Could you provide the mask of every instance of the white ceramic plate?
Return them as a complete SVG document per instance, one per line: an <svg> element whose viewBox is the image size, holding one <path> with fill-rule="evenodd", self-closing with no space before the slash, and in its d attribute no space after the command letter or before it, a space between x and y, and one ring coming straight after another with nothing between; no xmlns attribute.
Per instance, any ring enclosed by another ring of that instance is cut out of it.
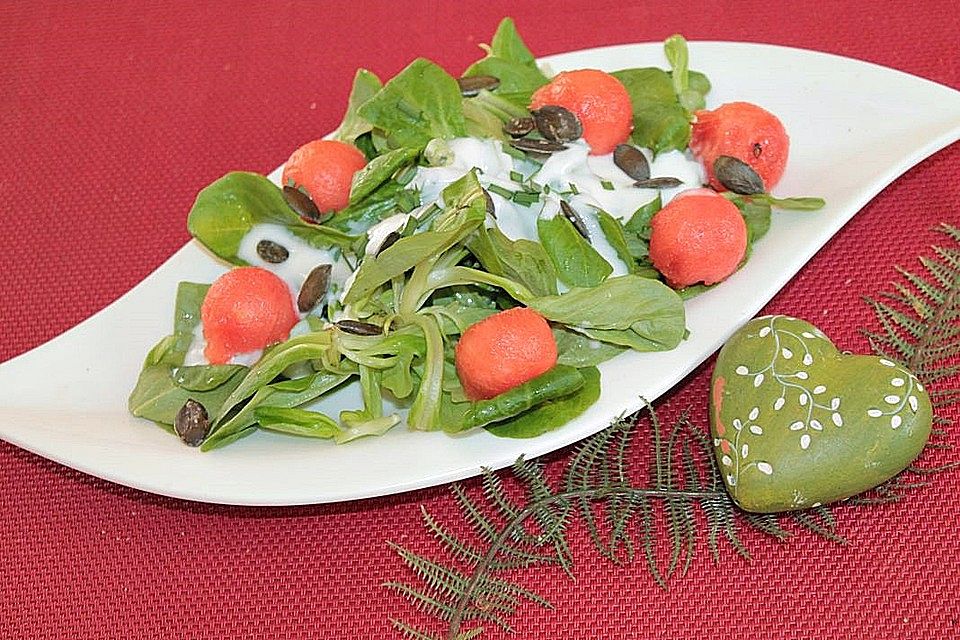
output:
<svg viewBox="0 0 960 640"><path fill-rule="evenodd" d="M330 502L389 494L443 483L475 475L483 467L502 468L519 457L543 455L599 431L617 417L640 407L640 396L655 400L718 348L734 330L753 316L845 222L891 181L924 158L960 138L960 92L892 69L831 55L768 45L712 42L690 43L691 63L711 79L710 107L736 99L757 103L779 115L791 136L791 158L778 194L823 196L829 204L817 213L775 213L771 231L756 246L748 264L723 284L687 304L690 338L672 352L623 355L601 366L603 390L599 401L584 414L561 429L530 440L497 439L481 429L455 438L441 433L416 433L399 426L384 437L364 439L345 445L260 433L207 455L185 446L162 430L127 413L126 401L147 350L170 329L176 284L181 280L212 281L222 270L196 244L188 244L128 294L65 334L0 366L0 438L83 472L151 492L205 502L250 505L283 505ZM609 47L552 56L542 60L554 70L589 67L611 70L640 66L666 66L660 43ZM355 390L347 388L321 405L331 414L360 404ZM52 384L47 371L59 371Z"/></svg>

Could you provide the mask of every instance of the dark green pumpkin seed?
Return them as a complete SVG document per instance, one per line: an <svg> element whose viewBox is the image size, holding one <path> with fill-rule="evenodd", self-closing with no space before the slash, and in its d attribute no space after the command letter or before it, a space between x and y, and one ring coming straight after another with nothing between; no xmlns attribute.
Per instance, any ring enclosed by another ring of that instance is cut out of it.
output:
<svg viewBox="0 0 960 640"><path fill-rule="evenodd" d="M588 241L590 240L590 234L581 216L565 201L561 200L560 203L560 209L565 218L571 223L579 234Z"/></svg>
<svg viewBox="0 0 960 640"><path fill-rule="evenodd" d="M393 231L386 236L380 245L376 252L376 256L378 256L385 250L391 246L399 240L401 236L399 232Z"/></svg>
<svg viewBox="0 0 960 640"><path fill-rule="evenodd" d="M203 442L209 433L210 421L206 410L202 404L192 399L188 399L175 416L174 429L183 442L190 446L197 446Z"/></svg>
<svg viewBox="0 0 960 640"><path fill-rule="evenodd" d="M533 118L529 117L524 117L520 118L514 118L505 123L502 128L505 133L513 137L521 137L526 135L533 131L536 125Z"/></svg>
<svg viewBox="0 0 960 640"><path fill-rule="evenodd" d="M566 150L567 146L560 143L547 140L526 138L521 138L510 143L511 146L527 153L543 155L549 155L555 152Z"/></svg>
<svg viewBox="0 0 960 640"><path fill-rule="evenodd" d="M259 256L266 262L274 264L280 264L287 260L289 256L289 252L285 247L273 241L264 239L258 242L256 249Z"/></svg>
<svg viewBox="0 0 960 640"><path fill-rule="evenodd" d="M482 190L485 201L485 206L487 214L496 219L496 213L495 204L489 192L485 189Z"/></svg>
<svg viewBox="0 0 960 640"><path fill-rule="evenodd" d="M766 191L763 181L753 168L748 164L737 158L730 156L720 155L714 162L713 168L715 177L724 187L732 192L743 195L753 195L762 193Z"/></svg>
<svg viewBox="0 0 960 640"><path fill-rule="evenodd" d="M650 178L650 167L645 155L638 148L628 144L620 144L615 148L613 156L614 164L635 181L642 181Z"/></svg>
<svg viewBox="0 0 960 640"><path fill-rule="evenodd" d="M666 189L673 188L683 185L682 181L673 177L656 177L638 181L634 183L634 186L639 188L656 189Z"/></svg>
<svg viewBox="0 0 960 640"><path fill-rule="evenodd" d="M383 332L382 327L374 324L361 321L347 319L336 322L335 325L341 330L347 333L364 336L370 336L381 335Z"/></svg>
<svg viewBox="0 0 960 640"><path fill-rule="evenodd" d="M500 80L494 76L484 75L462 77L457 79L462 96L467 97L472 97L478 95L481 90L486 90L491 91L497 88L500 84Z"/></svg>
<svg viewBox="0 0 960 640"><path fill-rule="evenodd" d="M333 267L329 264L323 264L314 268L307 277L300 289L297 299L298 310L302 313L306 313L313 309L319 301L327 292L329 285L329 278Z"/></svg>
<svg viewBox="0 0 960 640"><path fill-rule="evenodd" d="M283 196L288 205L302 218L308 221L319 224L325 221L331 217L334 212L325 212L321 213L308 194L294 186L287 185L282 188Z"/></svg>
<svg viewBox="0 0 960 640"><path fill-rule="evenodd" d="M576 115L564 107L555 105L547 105L531 112L534 118L534 122L540 134L547 140L554 142L561 143L573 141L581 137L583 132L582 126Z"/></svg>

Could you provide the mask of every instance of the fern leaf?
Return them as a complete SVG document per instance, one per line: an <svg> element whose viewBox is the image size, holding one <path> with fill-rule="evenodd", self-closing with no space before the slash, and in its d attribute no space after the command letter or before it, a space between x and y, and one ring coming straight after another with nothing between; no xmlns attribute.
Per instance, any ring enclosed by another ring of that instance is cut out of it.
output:
<svg viewBox="0 0 960 640"><path fill-rule="evenodd" d="M636 510L636 503L630 500L623 492L613 492L605 499L604 505L609 533L605 554L617 563L621 562L621 549L627 561L632 561L634 554L634 545L629 533L629 525ZM629 476L627 456L634 433L636 423L620 418L611 429L613 441L602 463L603 467L602 481L605 486L625 488L629 486Z"/></svg>
<svg viewBox="0 0 960 640"><path fill-rule="evenodd" d="M438 636L433 635L427 632L413 627L397 619L391 618L389 620L395 629L401 632L402 637L405 640L443 640Z"/></svg>
<svg viewBox="0 0 960 640"><path fill-rule="evenodd" d="M792 534L781 526L779 517L774 514L748 513L744 513L744 519L749 525L755 529L773 537L780 541L786 541Z"/></svg>
<svg viewBox="0 0 960 640"><path fill-rule="evenodd" d="M612 434L608 428L587 439L577 450L568 467L565 477L565 486L567 491L574 492L585 491L596 486L595 480L596 470L607 451L607 447ZM612 560L617 561L616 553L605 544L602 538L593 503L589 496L585 495L578 500L580 512L594 546L604 555Z"/></svg>
<svg viewBox="0 0 960 640"><path fill-rule="evenodd" d="M512 521L519 516L520 508L507 494L499 475L488 469L485 469L482 478L483 493L491 507L496 510L504 521ZM527 531L525 524L512 530L511 537L513 541L534 546L539 544L538 536Z"/></svg>
<svg viewBox="0 0 960 640"><path fill-rule="evenodd" d="M638 505L640 513L640 517L642 536L642 546L648 570L650 574L657 584L663 589L667 589L666 581L659 568L657 561L657 542L655 534L654 511L646 498L638 498Z"/></svg>
<svg viewBox="0 0 960 640"><path fill-rule="evenodd" d="M512 466L513 474L526 485L532 500L536 502L545 503L545 508L535 509L534 516L541 528L541 541L552 543L556 557L564 571L572 575L572 556L565 534L570 515L570 502L564 501L550 502L554 495L547 482L542 464L521 459Z"/></svg>
<svg viewBox="0 0 960 640"><path fill-rule="evenodd" d="M671 550L669 562L665 573L668 579L676 569L684 549L684 543L689 521L692 516L690 506L684 498L667 498L665 505L667 526L671 544ZM665 453L665 465L667 470L666 489L673 489L682 485L683 468L674 461L674 453L679 447L679 439L684 430L683 417L672 426Z"/></svg>
<svg viewBox="0 0 960 640"><path fill-rule="evenodd" d="M398 582L387 582L383 586L400 594L412 602L418 610L448 622L457 615L466 620L481 620L487 622L492 622L508 632L512 632L512 628L503 617L489 610L484 610L473 607L458 609L455 605L444 602L407 584Z"/></svg>
<svg viewBox="0 0 960 640"><path fill-rule="evenodd" d="M822 522L811 511L798 511L790 514L791 519L807 529L838 544L847 544L846 540L835 532L831 524Z"/></svg>
<svg viewBox="0 0 960 640"><path fill-rule="evenodd" d="M467 542L463 541L457 537L441 524L427 511L425 507L421 506L421 513L426 527L443 546L445 550L449 553L457 560L472 563L479 562L482 557L481 552Z"/></svg>
<svg viewBox="0 0 960 640"><path fill-rule="evenodd" d="M458 484L454 484L452 490L464 518L475 530L480 537L487 542L491 541L496 535L498 531L497 526L492 523L479 505L468 495L463 487Z"/></svg>
<svg viewBox="0 0 960 640"><path fill-rule="evenodd" d="M469 584L469 578L461 573L418 555L398 545L391 544L392 548L401 556L404 561L421 579L426 585L431 596L442 601L450 601L464 593ZM542 597L505 580L488 577L478 582L474 590L473 601L483 601L487 607L510 613L514 611L521 597L526 598L545 605L549 604Z"/></svg>

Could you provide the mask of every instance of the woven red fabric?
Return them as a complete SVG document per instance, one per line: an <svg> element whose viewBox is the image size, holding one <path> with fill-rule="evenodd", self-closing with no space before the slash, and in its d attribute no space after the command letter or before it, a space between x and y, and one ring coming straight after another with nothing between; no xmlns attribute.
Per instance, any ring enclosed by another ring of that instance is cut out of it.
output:
<svg viewBox="0 0 960 640"><path fill-rule="evenodd" d="M302 142L329 131L340 119L354 68L363 65L389 77L416 55L427 55L455 72L471 61L502 15L513 15L532 48L540 55L598 45L657 40L680 30L689 38L770 42L838 53L904 70L960 88L960 23L951 0L898 4L729 2L699 3L552 2L524 5L498 0L456 3L142 3L119 0L111 3L0 2L0 191L5 229L0 235L0 362L32 348L99 310L141 280L187 239L183 218L198 189L228 169L271 170ZM388 616L419 618L406 603L379 587L384 580L410 578L387 539L425 551L433 548L420 523L419 504L446 520L456 511L444 487L349 504L299 508L245 509L180 502L108 484L0 442L0 636L15 638L197 637L350 638L391 637ZM519 638L785 637L960 638L959 473L941 474L902 505L839 512L839 529L853 543L842 547L802 533L786 546L747 534L755 559L749 564L725 549L714 565L703 545L689 575L664 593L638 564L618 567L600 559L580 527L575 532L576 582L553 570L530 572L523 581L555 603L555 612L528 605L516 623ZM860 296L881 291L895 278L894 264L910 264L940 238L929 229L938 221L960 222L960 146L952 146L907 173L858 214L766 308L814 320L845 349L866 350L857 328L874 324ZM659 404L666 419L691 406L693 421L705 425L708 362ZM569 452L551 455L552 465L562 464Z"/></svg>

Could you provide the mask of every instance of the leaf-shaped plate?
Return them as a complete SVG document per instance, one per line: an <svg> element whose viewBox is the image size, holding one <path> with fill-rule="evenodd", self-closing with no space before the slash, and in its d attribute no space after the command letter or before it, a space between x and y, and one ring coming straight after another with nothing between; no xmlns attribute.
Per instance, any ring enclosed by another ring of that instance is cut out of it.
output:
<svg viewBox="0 0 960 640"><path fill-rule="evenodd" d="M550 452L601 430L617 417L640 407L640 396L655 399L684 377L765 304L837 230L885 186L922 159L960 138L960 92L898 71L832 55L768 45L697 41L690 45L691 57L713 82L709 106L735 100L755 101L780 116L790 134L792 145L788 171L777 191L784 194L815 194L825 198L828 206L820 212L775 214L770 233L757 244L748 264L722 285L687 303L690 338L670 353L625 354L601 366L603 391L599 401L587 412L561 429L530 440L499 439L479 430L454 438L441 433L417 433L398 427L384 437L361 440L345 446L261 433L208 455L187 447L160 429L126 413L126 399L149 347L168 332L176 285L179 280L212 281L222 270L196 244L188 244L128 294L75 328L24 355L0 365L0 437L18 446L93 475L151 492L194 500L243 505L281 505L329 502L389 494L443 483L477 474L482 467L503 468L522 454L530 457ZM637 66L665 66L660 43L609 47L562 54L543 59L554 70L591 67L612 70ZM324 408L332 415L359 402L357 391L349 387L325 401ZM59 371L52 381L46 373Z"/></svg>

